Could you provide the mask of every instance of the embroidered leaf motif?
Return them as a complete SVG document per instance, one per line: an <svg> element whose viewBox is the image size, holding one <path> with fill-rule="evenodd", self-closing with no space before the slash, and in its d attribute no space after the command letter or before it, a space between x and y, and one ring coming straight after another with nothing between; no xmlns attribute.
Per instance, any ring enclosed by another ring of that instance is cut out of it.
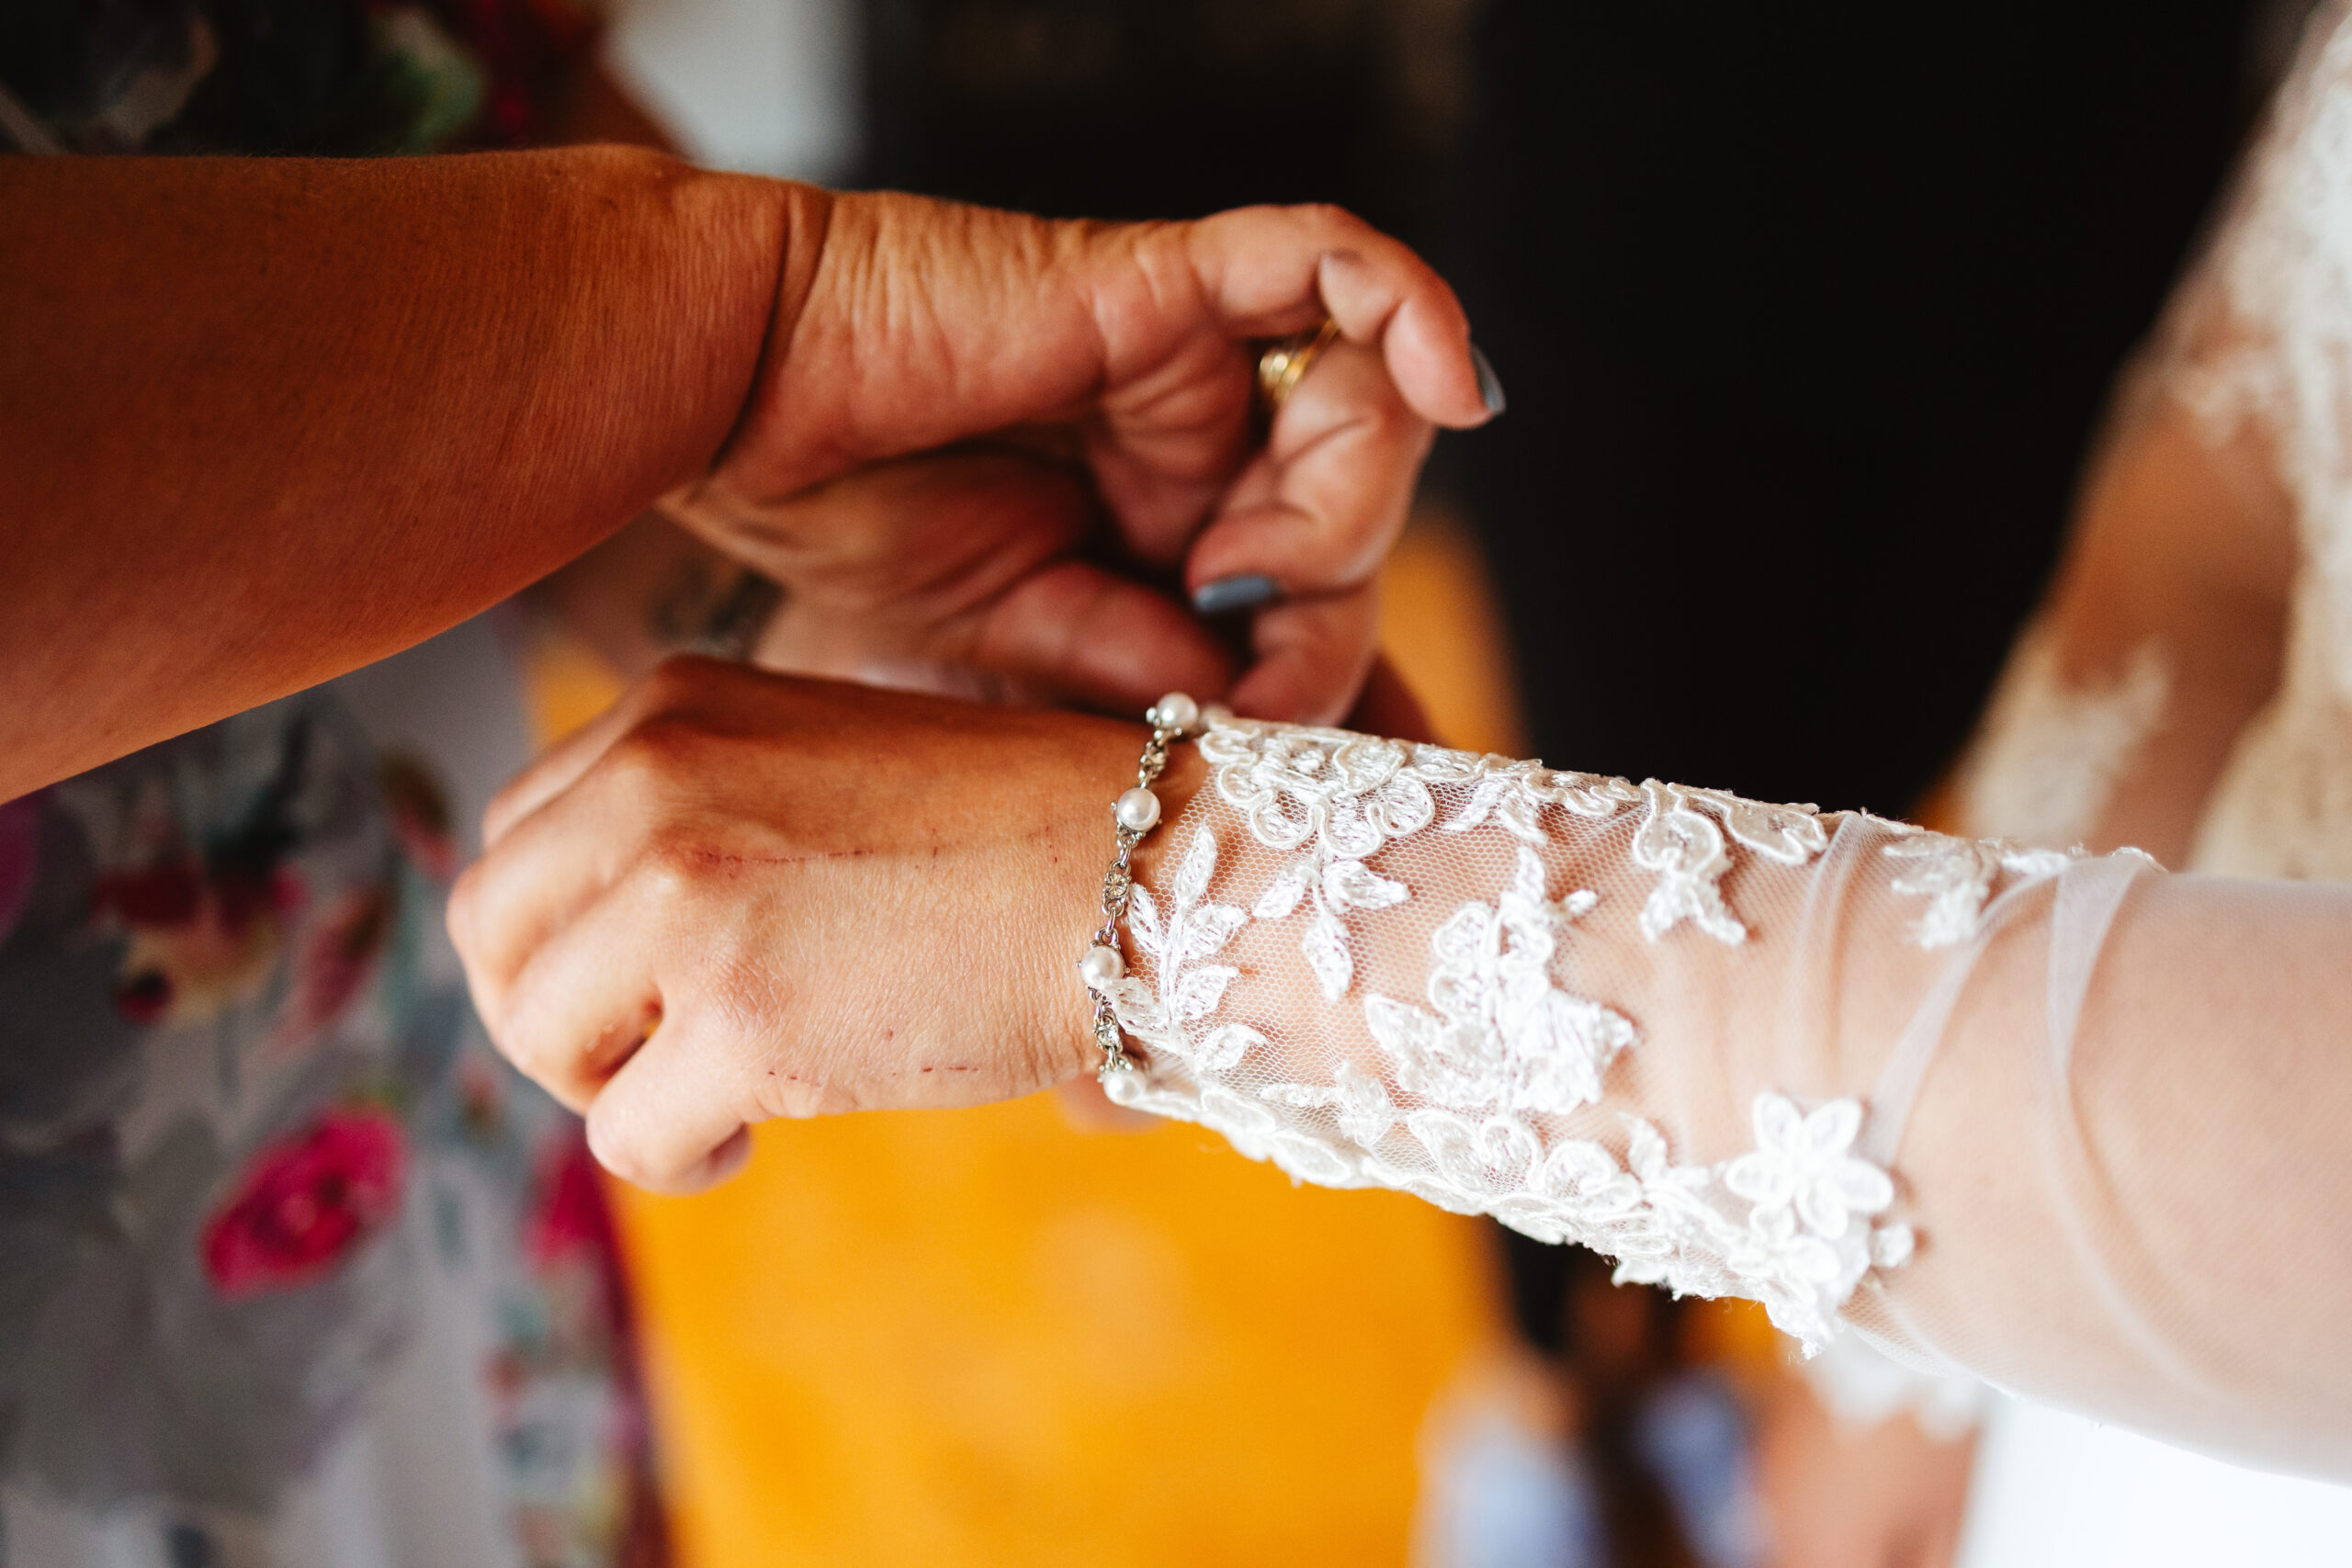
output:
<svg viewBox="0 0 2352 1568"><path fill-rule="evenodd" d="M1716 792L1554 773L1536 764L1238 720L1214 724L1200 743L1217 782L1209 810L1237 812L1261 846L1283 856L1246 909L1211 903L1218 849L1203 832L1130 929L1159 970L1114 989L1114 1010L1165 1041L1116 1091L1128 1101L1219 1128L1239 1151L1319 1183L1396 1187L1457 1213L1483 1213L1546 1240L1585 1242L1619 1259L1618 1276L1703 1294L1740 1293L1763 1302L1774 1322L1815 1348L1836 1332L1838 1308L1869 1269L1898 1265L1917 1245L1907 1226L1877 1223L1895 1199L1887 1174L1853 1152L1862 1121L1859 1102L1837 1100L1807 1111L1779 1096L1757 1097L1754 1148L1721 1163L1679 1165L1657 1126L1627 1117L1623 1145L1581 1137L1615 1056L1637 1043L1633 1021L1553 981L1599 897L1573 886L1553 899L1544 853L1552 837L1639 807L1642 815L1611 837L1657 883L1642 896L1638 925L1654 942L1687 921L1711 940L1735 945L1749 934L1722 890L1739 857L1795 867L1826 852L1831 826L1809 807L1763 805ZM1338 1001L1355 987L1357 922L1409 902L1413 889L1383 873L1380 853L1444 817L1447 832L1487 835L1457 863L1483 866L1500 846L1510 868L1490 901L1464 900L1430 931L1424 998L1364 997L1361 1017L1371 1045L1293 1041L1214 1016L1239 995L1257 1018L1302 994L1292 974L1261 997L1234 965L1215 962L1250 920L1301 919L1301 954L1321 997Z"/></svg>
<svg viewBox="0 0 2352 1568"><path fill-rule="evenodd" d="M1174 960L1180 964L1190 964L1216 953L1250 918L1248 913L1235 907L1214 904L1204 904L1189 912L1184 923L1182 949Z"/></svg>
<svg viewBox="0 0 2352 1568"><path fill-rule="evenodd" d="M1338 861L1325 867L1322 881L1323 893L1329 908L1336 914L1358 909L1370 910L1388 908L1407 900L1410 892L1405 884L1382 877L1367 869L1361 861Z"/></svg>
<svg viewBox="0 0 2352 1568"><path fill-rule="evenodd" d="M1929 951L1972 941L1980 930L1984 905L1996 879L2004 870L2029 880L2057 874L2075 857L2064 852L2026 849L2004 840L1970 840L1930 832L1905 830L1905 835L1883 849L1884 857L1906 863L1906 869L1889 882L1896 894L1927 897L1929 905L1911 929L1914 942Z"/></svg>
<svg viewBox="0 0 2352 1568"><path fill-rule="evenodd" d="M1170 1010L1178 1022L1196 1022L1216 1010L1231 980L1239 973L1236 968L1225 965L1200 965L1182 972Z"/></svg>
<svg viewBox="0 0 2352 1568"><path fill-rule="evenodd" d="M1195 830L1193 840L1180 866L1173 883L1173 897L1176 906L1181 909L1198 904L1205 898L1209 883L1218 858L1218 847L1215 837L1204 826Z"/></svg>
<svg viewBox="0 0 2352 1568"><path fill-rule="evenodd" d="M1344 997L1352 978L1352 963L1344 925L1327 910L1318 909L1302 939L1301 948L1326 1000L1336 1001Z"/></svg>
<svg viewBox="0 0 2352 1568"><path fill-rule="evenodd" d="M1286 868L1261 894L1251 910L1252 918L1262 920L1277 920L1290 917L1306 893L1313 875L1312 861L1299 861Z"/></svg>
<svg viewBox="0 0 2352 1568"><path fill-rule="evenodd" d="M1249 1026L1230 1023L1214 1028L1202 1039L1193 1060L1196 1071L1208 1072L1228 1071L1238 1066L1251 1049L1266 1046L1268 1043L1262 1034Z"/></svg>
<svg viewBox="0 0 2352 1568"><path fill-rule="evenodd" d="M1136 883L1130 889L1126 918L1129 932L1140 952L1157 959L1163 955L1163 934L1157 904L1148 888Z"/></svg>

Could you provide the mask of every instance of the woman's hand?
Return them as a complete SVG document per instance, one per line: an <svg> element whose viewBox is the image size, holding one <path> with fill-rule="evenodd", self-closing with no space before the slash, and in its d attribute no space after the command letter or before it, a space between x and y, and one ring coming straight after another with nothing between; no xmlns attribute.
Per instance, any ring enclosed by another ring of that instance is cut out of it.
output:
<svg viewBox="0 0 2352 1568"><path fill-rule="evenodd" d="M773 670L970 696L1073 703L1115 712L1139 712L1165 690L1226 693L1237 670L1234 654L1169 591L1102 559L1100 511L1083 470L1001 444L976 445L864 466L771 510L744 533L702 532L785 586L784 599L750 653L754 663Z"/></svg>
<svg viewBox="0 0 2352 1568"><path fill-rule="evenodd" d="M1139 579L1179 575L1189 589L1242 576L1268 579L1281 597L1252 623L1253 663L1229 694L1245 712L1329 721L1345 710L1372 655L1372 576L1402 524L1432 423L1475 425L1490 414L1453 294L1408 249L1329 209L1250 209L1190 223L1109 226L1039 220L899 196L823 196L797 189L794 232L821 231L821 247L793 246L772 340L738 428L707 475L665 500L669 513L811 600L902 603L910 622L980 669L1094 701L1136 702L1171 685L1219 695L1227 660L1197 625ZM1058 458L1085 481L1020 502L1004 452L958 457L974 494L960 499L937 484L937 468L899 477L866 466L978 437ZM1328 313L1345 333L1300 385L1261 443L1251 407L1255 341L1310 326ZM1090 560L1072 554L1099 503L1110 525ZM859 525L878 493L890 526ZM820 487L828 480L863 490L854 504Z"/></svg>
<svg viewBox="0 0 2352 1568"><path fill-rule="evenodd" d="M591 1145L608 1168L647 1187L697 1187L730 1170L749 1122L858 1109L967 1105L1024 1094L1079 1075L1094 1063L1089 1008L1073 966L1099 917L1099 884L1113 846L1108 804L1132 780L1142 728L1048 711L1010 710L796 680L691 658L662 666L610 713L518 776L488 812L485 856L460 881L448 917L481 1013L502 1051L587 1120Z"/></svg>

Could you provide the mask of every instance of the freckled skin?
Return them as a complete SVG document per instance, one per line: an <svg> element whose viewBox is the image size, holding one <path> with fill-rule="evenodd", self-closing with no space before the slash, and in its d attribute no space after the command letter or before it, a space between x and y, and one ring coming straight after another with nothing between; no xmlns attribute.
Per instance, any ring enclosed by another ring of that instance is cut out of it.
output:
<svg viewBox="0 0 2352 1568"><path fill-rule="evenodd" d="M659 1188L693 1186L721 1173L713 1157L748 1122L858 1109L976 1104L1031 1092L1091 1071L1098 1055L1075 965L1099 919L1100 875L1114 847L1109 804L1133 779L1143 728L1053 711L1004 709L763 674L734 665L686 659L662 667L608 716L514 782L491 812L492 845L452 897L450 920L478 1004L502 1051L588 1118L592 1147L619 1175ZM1190 786L1187 752L1161 788L1171 819Z"/></svg>

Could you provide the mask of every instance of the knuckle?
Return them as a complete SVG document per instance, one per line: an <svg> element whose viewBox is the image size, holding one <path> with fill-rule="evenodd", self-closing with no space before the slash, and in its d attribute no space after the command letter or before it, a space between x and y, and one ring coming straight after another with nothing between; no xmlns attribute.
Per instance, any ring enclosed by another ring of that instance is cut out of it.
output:
<svg viewBox="0 0 2352 1568"><path fill-rule="evenodd" d="M1325 201L1300 204L1295 210L1302 217L1320 227L1348 230L1362 230L1365 225L1349 209L1340 204Z"/></svg>
<svg viewBox="0 0 2352 1568"><path fill-rule="evenodd" d="M660 813L695 773L694 759L701 751L703 737L698 726L679 718L662 716L642 719L613 743L597 763L597 785L638 814Z"/></svg>
<svg viewBox="0 0 2352 1568"><path fill-rule="evenodd" d="M683 653L668 656L640 681L632 694L637 705L633 712L651 716L689 710L695 706L715 685L723 684L733 672L732 665L699 654Z"/></svg>
<svg viewBox="0 0 2352 1568"><path fill-rule="evenodd" d="M618 1117L605 1113L602 1102L592 1106L586 1118L585 1135L589 1149L600 1166L618 1179L644 1188L659 1187L664 1173L649 1159Z"/></svg>
<svg viewBox="0 0 2352 1568"><path fill-rule="evenodd" d="M627 876L632 899L659 910L673 910L692 902L709 874L709 857L701 843L674 829L658 835L646 845Z"/></svg>

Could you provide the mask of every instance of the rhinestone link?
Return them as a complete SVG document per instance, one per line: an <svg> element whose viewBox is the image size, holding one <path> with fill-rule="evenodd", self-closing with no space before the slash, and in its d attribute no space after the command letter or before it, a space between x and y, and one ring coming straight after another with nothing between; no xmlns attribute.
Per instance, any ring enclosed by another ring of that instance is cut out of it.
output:
<svg viewBox="0 0 2352 1568"><path fill-rule="evenodd" d="M1184 694L1168 694L1143 716L1153 727L1136 768L1136 788L1148 790L1164 772L1174 742L1198 733L1202 726L1200 708ZM1152 829L1133 829L1120 822L1114 807L1115 856L1102 883L1102 921L1089 946L1120 951L1119 931L1134 885L1131 863L1134 849ZM1132 1068L1107 991L1091 991L1093 1011L1093 1033L1105 1056L1099 1073L1105 1077Z"/></svg>

